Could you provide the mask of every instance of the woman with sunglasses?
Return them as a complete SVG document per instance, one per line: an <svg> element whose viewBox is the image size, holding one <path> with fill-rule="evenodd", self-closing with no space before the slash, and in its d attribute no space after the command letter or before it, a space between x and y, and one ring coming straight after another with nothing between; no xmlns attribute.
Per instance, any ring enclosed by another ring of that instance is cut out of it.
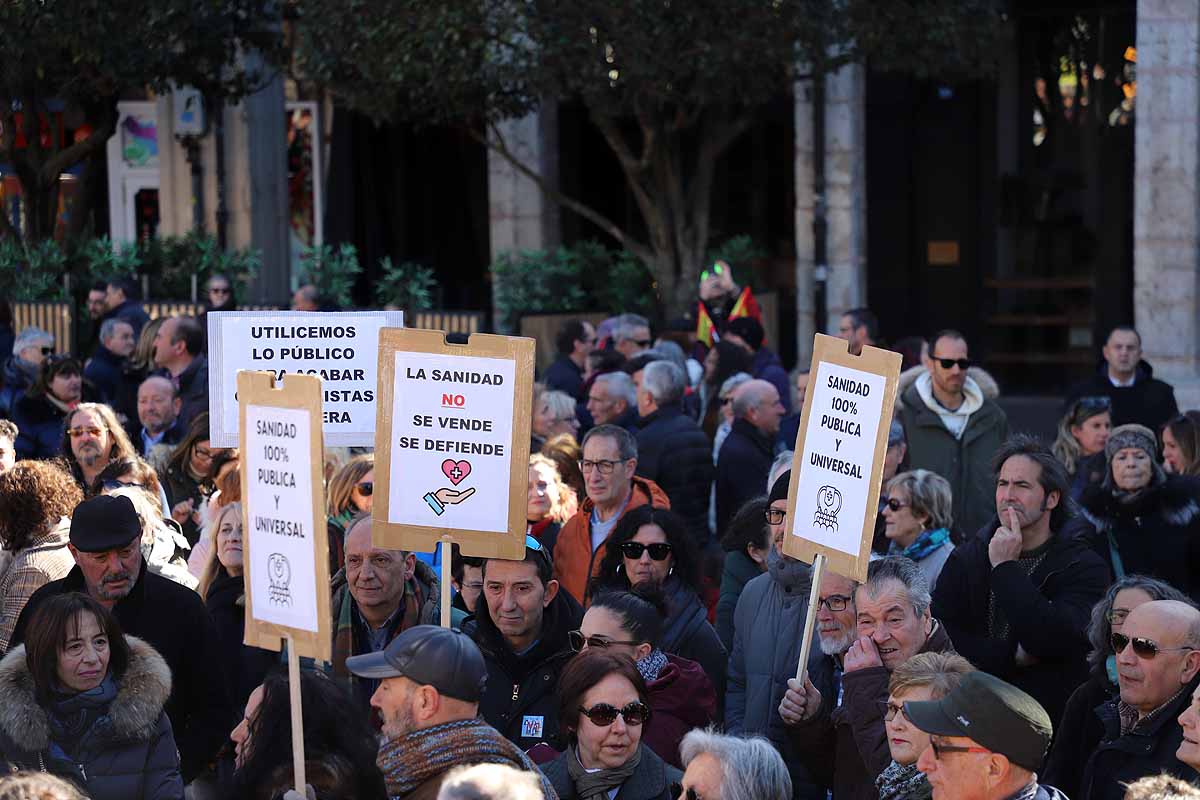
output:
<svg viewBox="0 0 1200 800"><path fill-rule="evenodd" d="M348 523L355 516L362 513L370 513L373 507L374 453L367 453L353 457L335 473L329 484L327 494L327 526L330 555L330 576L334 575L344 567L344 538Z"/></svg>
<svg viewBox="0 0 1200 800"><path fill-rule="evenodd" d="M905 556L915 562L931 587L935 585L943 567L954 548L951 538L952 510L951 486L945 478L929 470L917 469L896 475L887 483L882 512L885 522L885 535L890 541L889 554Z"/></svg>
<svg viewBox="0 0 1200 800"><path fill-rule="evenodd" d="M82 366L79 360L70 355L50 355L43 361L36 380L24 395L18 398L13 408L12 419L19 429L15 447L18 459L46 459L61 455L64 421L68 414L82 402L96 402L102 398L82 376Z"/></svg>
<svg viewBox="0 0 1200 800"><path fill-rule="evenodd" d="M172 518L180 524L184 536L192 548L200 538L200 525L203 518L203 506L216 488L212 480L214 458L220 451L212 447L209 432L209 416L206 412L199 415L193 420L185 437L174 449L167 464L160 472L160 482L166 490Z"/></svg>
<svg viewBox="0 0 1200 800"><path fill-rule="evenodd" d="M594 579L591 594L608 589L629 590L646 583L658 586L666 598L669 611L660 643L662 650L700 663L719 693L723 691L729 654L707 618L707 610L700 599L696 549L681 517L670 510L645 505L627 512L620 520L607 541L604 555Z"/></svg>
<svg viewBox="0 0 1200 800"><path fill-rule="evenodd" d="M643 730L643 742L671 765L682 768L679 744L689 729L708 726L717 718L716 693L712 683L698 663L665 653L658 647L667 610L662 594L650 587L632 592L619 591L605 592L596 596L581 622L580 629L569 633L572 648L577 651L602 650L627 656L634 661L647 686L648 703L652 711L652 717Z"/></svg>
<svg viewBox="0 0 1200 800"><path fill-rule="evenodd" d="M1107 563L1116 579L1131 574L1149 575L1163 580L1195 599L1200 595L1200 479L1182 475L1167 475L1157 461L1157 438L1149 428L1135 424L1126 424L1113 429L1105 447L1107 463L1103 483L1086 489L1079 502L1084 514L1095 529L1090 534L1094 549Z"/></svg>
<svg viewBox="0 0 1200 800"><path fill-rule="evenodd" d="M1080 398L1072 403L1059 423L1057 438L1052 447L1053 453L1065 466L1072 480L1071 498L1078 501L1085 489L1103 481L1105 469L1104 448L1111 430L1111 399L1106 396L1089 396Z"/></svg>
<svg viewBox="0 0 1200 800"><path fill-rule="evenodd" d="M1057 725L1053 746L1048 755L1044 776L1046 781L1071 797L1079 796L1079 765L1085 764L1096 745L1104 736L1104 727L1093 710L1111 700L1118 692L1117 668L1112 639L1114 633L1121 634L1127 615L1143 603L1160 600L1190 602L1184 594L1163 581L1141 575L1130 575L1115 581L1093 609L1087 632L1091 649L1088 656L1089 678L1073 692Z"/></svg>
<svg viewBox="0 0 1200 800"><path fill-rule="evenodd" d="M975 669L967 660L954 653L919 653L892 671L889 682L889 694L882 711L892 763L875 779L880 800L928 800L932 795L932 790L925 776L917 769L916 762L930 743L930 736L910 723L902 710L905 702L939 700L956 689L963 675Z"/></svg>
<svg viewBox="0 0 1200 800"><path fill-rule="evenodd" d="M614 796L624 800L674 800L669 787L682 778L682 773L665 762L642 742L645 725L651 717L646 685L634 662L626 656L592 648L573 658L562 671L558 685L560 729L566 733L569 743L564 753L542 768L562 800L609 800Z"/></svg>
<svg viewBox="0 0 1200 800"><path fill-rule="evenodd" d="M1190 476L1200 476L1200 411L1188 411L1172 419L1162 430L1162 445L1165 470L1169 473Z"/></svg>

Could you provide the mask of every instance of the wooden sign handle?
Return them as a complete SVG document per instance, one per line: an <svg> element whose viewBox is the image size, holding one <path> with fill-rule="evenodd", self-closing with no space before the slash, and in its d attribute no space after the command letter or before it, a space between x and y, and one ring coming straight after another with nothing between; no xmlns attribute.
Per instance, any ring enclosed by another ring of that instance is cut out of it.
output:
<svg viewBox="0 0 1200 800"><path fill-rule="evenodd" d="M810 654L813 632L817 615L821 581L826 564L826 558L823 554L817 553L814 558L812 566L810 595L797 671L797 680L802 688L806 677L807 662Z"/></svg>
<svg viewBox="0 0 1200 800"><path fill-rule="evenodd" d="M451 590L452 568L452 554L453 538L447 534L441 537L441 599L440 622L441 626L447 629L451 628Z"/></svg>
<svg viewBox="0 0 1200 800"><path fill-rule="evenodd" d="M306 785L303 718L301 697L299 655L292 636L289 632L286 637L288 657L289 688L291 715L291 729L295 790L302 796L306 796Z"/></svg>

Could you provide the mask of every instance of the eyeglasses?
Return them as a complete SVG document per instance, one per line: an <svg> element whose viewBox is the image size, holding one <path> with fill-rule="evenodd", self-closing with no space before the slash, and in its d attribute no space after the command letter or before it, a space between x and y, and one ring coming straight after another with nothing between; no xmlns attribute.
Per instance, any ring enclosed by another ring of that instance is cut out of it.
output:
<svg viewBox="0 0 1200 800"><path fill-rule="evenodd" d="M145 489L147 488L142 483L131 482L127 483L117 479L111 479L103 481L102 488L106 491L111 491L129 487Z"/></svg>
<svg viewBox="0 0 1200 800"><path fill-rule="evenodd" d="M963 371L967 370L973 363L969 358L955 359L932 357L934 361L938 362L943 369L950 369L956 365Z"/></svg>
<svg viewBox="0 0 1200 800"><path fill-rule="evenodd" d="M231 290L227 287L210 287L209 290L210 294L215 294L228 295Z"/></svg>
<svg viewBox="0 0 1200 800"><path fill-rule="evenodd" d="M911 503L904 503L894 498L886 498L883 502L891 511L896 512L906 507L910 507Z"/></svg>
<svg viewBox="0 0 1200 800"><path fill-rule="evenodd" d="M98 437L108 429L91 426L85 427L72 427L67 430L68 435L72 438L79 438L85 435L89 435L94 437Z"/></svg>
<svg viewBox="0 0 1200 800"><path fill-rule="evenodd" d="M582 460L579 462L580 471L586 474L589 473L594 469L598 470L601 475L609 475L613 473L615 466L625 462L622 460Z"/></svg>
<svg viewBox="0 0 1200 800"><path fill-rule="evenodd" d="M643 553L648 551L651 559L655 561L665 560L672 553L672 547L670 543L655 543L647 545L639 542L629 541L620 544L620 549L624 557L633 560L640 559Z"/></svg>
<svg viewBox="0 0 1200 800"><path fill-rule="evenodd" d="M1128 645L1132 645L1134 654L1141 658L1148 660L1154 659L1159 652L1172 652L1193 651L1197 649L1193 647L1182 647L1168 648L1162 647L1152 640L1141 637L1129 637L1123 634L1115 632L1111 634L1110 641L1115 654L1121 654Z"/></svg>
<svg viewBox="0 0 1200 800"><path fill-rule="evenodd" d="M51 356L54 352L54 347L43 347L39 349L43 356Z"/></svg>
<svg viewBox="0 0 1200 800"><path fill-rule="evenodd" d="M373 493L373 482L360 482L355 485L355 489L364 497L370 497Z"/></svg>
<svg viewBox="0 0 1200 800"><path fill-rule="evenodd" d="M782 525L787 514L785 509L779 509L769 508L765 510L764 515L766 522L771 525Z"/></svg>
<svg viewBox="0 0 1200 800"><path fill-rule="evenodd" d="M677 800L682 797L686 800L703 800L703 798L698 794L694 788L690 787L684 788L680 782L673 782L669 788L672 800Z"/></svg>
<svg viewBox="0 0 1200 800"><path fill-rule="evenodd" d="M977 746L957 746L940 743L931 738L930 745L937 760L941 760L943 753L976 753L989 754L993 751Z"/></svg>
<svg viewBox="0 0 1200 800"><path fill-rule="evenodd" d="M614 645L623 645L636 646L643 643L634 641L612 640L602 636L586 636L579 630L568 631L568 637L571 648L577 652L582 651L585 647L592 648L604 649Z"/></svg>
<svg viewBox="0 0 1200 800"><path fill-rule="evenodd" d="M1131 610L1127 609L1117 609L1113 608L1106 614L1106 618L1110 625L1118 625L1123 624Z"/></svg>
<svg viewBox="0 0 1200 800"><path fill-rule="evenodd" d="M194 455L203 460L210 460L214 457L211 449L203 449L198 447L194 449Z"/></svg>
<svg viewBox="0 0 1200 800"><path fill-rule="evenodd" d="M586 709L581 706L578 708L579 712L587 717L591 722L599 727L604 727L612 724L619 714L627 725L641 725L650 718L651 710L647 705L639 701L630 703L619 709L607 703L597 703L590 709Z"/></svg>
<svg viewBox="0 0 1200 800"><path fill-rule="evenodd" d="M908 718L904 711L902 704L895 704L885 701L879 701L878 706L885 722L891 722L899 713L908 722Z"/></svg>
<svg viewBox="0 0 1200 800"><path fill-rule="evenodd" d="M852 598L842 595L830 595L829 597L819 599L818 604L818 610L823 606L827 607L830 612L840 612L845 610L850 605Z"/></svg>

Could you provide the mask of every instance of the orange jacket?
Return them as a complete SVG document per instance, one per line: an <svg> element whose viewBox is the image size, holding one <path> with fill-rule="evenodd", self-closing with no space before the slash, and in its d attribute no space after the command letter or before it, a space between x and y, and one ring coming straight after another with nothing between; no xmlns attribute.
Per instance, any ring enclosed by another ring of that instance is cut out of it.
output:
<svg viewBox="0 0 1200 800"><path fill-rule="evenodd" d="M590 577L595 574L604 555L605 545L601 544L593 554L591 547L590 518L594 505L590 498L585 500L579 511L566 522L560 532L553 551L554 577L560 582L560 588L569 592L576 600L585 605L587 587ZM653 481L635 475L632 480L631 496L625 512L649 503L658 508L670 509L670 501L665 492Z"/></svg>

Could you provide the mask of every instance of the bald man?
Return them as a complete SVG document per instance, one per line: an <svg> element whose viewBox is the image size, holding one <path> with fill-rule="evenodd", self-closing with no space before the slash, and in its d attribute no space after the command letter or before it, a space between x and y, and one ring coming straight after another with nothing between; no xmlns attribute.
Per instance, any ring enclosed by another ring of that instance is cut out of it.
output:
<svg viewBox="0 0 1200 800"><path fill-rule="evenodd" d="M1192 692L1200 682L1200 610L1189 603L1162 599L1141 604L1129 613L1112 643L1115 654L1120 695L1095 709L1093 719L1080 731L1060 731L1049 759L1046 781L1052 784L1061 773L1069 785L1073 774L1079 777L1077 796L1100 800L1122 800L1126 784L1142 777L1166 772L1189 782L1200 777L1193 768L1182 763L1175 756L1184 735L1175 718L1189 705ZM1062 747L1064 753L1082 753L1083 763L1066 764L1067 759L1056 757Z"/></svg>
<svg viewBox="0 0 1200 800"><path fill-rule="evenodd" d="M785 410L776 387L765 380L755 379L738 386L732 397L733 425L719 452L716 474L716 512L718 536L723 535L729 522L738 509L747 501L765 493L768 474L774 457L774 442Z"/></svg>

